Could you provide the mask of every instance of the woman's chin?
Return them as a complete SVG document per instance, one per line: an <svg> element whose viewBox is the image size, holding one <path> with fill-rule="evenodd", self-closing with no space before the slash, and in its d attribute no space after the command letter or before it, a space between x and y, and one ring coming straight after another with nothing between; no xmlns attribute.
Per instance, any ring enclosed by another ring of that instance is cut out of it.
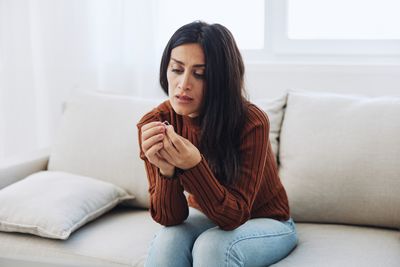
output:
<svg viewBox="0 0 400 267"><path fill-rule="evenodd" d="M176 103L171 103L171 105L175 112L176 113L179 115L183 116L187 116L192 117L192 118L197 117L198 113L194 110L188 107L186 107Z"/></svg>
<svg viewBox="0 0 400 267"><path fill-rule="evenodd" d="M187 116L191 113L192 113L191 111L181 107L178 105L172 105L173 109L174 109L175 113L179 114L177 115Z"/></svg>
<svg viewBox="0 0 400 267"><path fill-rule="evenodd" d="M183 116L189 116L190 112L184 110L178 109L174 109L177 114Z"/></svg>

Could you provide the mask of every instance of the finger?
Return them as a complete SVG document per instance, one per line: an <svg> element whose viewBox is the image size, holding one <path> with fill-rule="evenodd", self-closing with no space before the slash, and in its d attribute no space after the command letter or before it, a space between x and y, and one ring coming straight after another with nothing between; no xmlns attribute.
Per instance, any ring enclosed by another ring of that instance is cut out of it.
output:
<svg viewBox="0 0 400 267"><path fill-rule="evenodd" d="M165 136L163 135L165 134L156 134L158 135L153 135L153 136L144 141L142 141L142 149L145 153L148 150L157 143L162 143Z"/></svg>
<svg viewBox="0 0 400 267"><path fill-rule="evenodd" d="M150 157L149 162L156 166L157 167L161 169L167 169L173 166L175 166L169 162L160 155L160 150L153 154L153 156L149 155ZM153 151L149 152L152 153L153 153Z"/></svg>
<svg viewBox="0 0 400 267"><path fill-rule="evenodd" d="M142 131L142 135L141 136L142 142L148 139L153 136L158 134L166 132L165 131L165 126L163 125L159 126L156 126L148 129L144 131Z"/></svg>
<svg viewBox="0 0 400 267"><path fill-rule="evenodd" d="M168 136L165 136L163 140L163 150L164 150L173 158L177 158L179 156L179 152L175 146L173 144L171 140Z"/></svg>
<svg viewBox="0 0 400 267"><path fill-rule="evenodd" d="M170 148L168 147L174 147L176 149L173 144L171 140L168 136L166 132L168 130L166 130L164 134L165 136L163 140L164 148L166 147Z"/></svg>
<svg viewBox="0 0 400 267"><path fill-rule="evenodd" d="M160 143L154 145L148 149L145 153L146 158L151 162L151 163L156 164L159 159L156 155L156 154L163 146L163 145L160 141Z"/></svg>
<svg viewBox="0 0 400 267"><path fill-rule="evenodd" d="M141 128L142 132L149 129L154 127L163 125L163 123L159 121L154 121L143 125Z"/></svg>
<svg viewBox="0 0 400 267"><path fill-rule="evenodd" d="M190 144L192 144L189 140L181 136L179 136L180 138L186 146Z"/></svg>
<svg viewBox="0 0 400 267"><path fill-rule="evenodd" d="M185 145L183 141L181 140L181 136L176 133L175 132L173 128L174 127L170 125L166 127L166 132L168 137L171 141L171 142L178 152L184 151L185 149Z"/></svg>
<svg viewBox="0 0 400 267"><path fill-rule="evenodd" d="M175 163L174 159L165 149L161 149L158 153L161 157L171 164L174 165L175 165Z"/></svg>

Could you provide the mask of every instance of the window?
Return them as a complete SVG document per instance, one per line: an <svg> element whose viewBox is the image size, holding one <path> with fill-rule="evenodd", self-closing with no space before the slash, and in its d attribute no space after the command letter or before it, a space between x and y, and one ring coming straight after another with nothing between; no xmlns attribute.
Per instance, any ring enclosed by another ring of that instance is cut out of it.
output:
<svg viewBox="0 0 400 267"><path fill-rule="evenodd" d="M400 28L398 27L400 20L396 12L400 6L396 0L337 0L333 1L311 0L266 0L275 13L268 18L273 20L274 26L270 28L271 40L274 53L285 55L326 55L335 56L339 55L350 56L400 56Z"/></svg>
<svg viewBox="0 0 400 267"><path fill-rule="evenodd" d="M400 2L397 0L340 0L331 1L310 0L288 0L288 13L287 17L288 23L288 39L352 39L375 40L381 40L400 39L400 18L399 14L400 8Z"/></svg>
<svg viewBox="0 0 400 267"><path fill-rule="evenodd" d="M200 19L210 23L220 23L226 26L231 30L246 61L251 62L300 61L325 60L329 57L332 61L343 60L369 61L395 62L397 65L400 61L400 18L397 14L400 6L400 0L297 0L205 0L200 2L191 0L178 0L162 1L158 0L154 9L155 15L156 41L160 55L172 33L182 25L192 21Z"/></svg>

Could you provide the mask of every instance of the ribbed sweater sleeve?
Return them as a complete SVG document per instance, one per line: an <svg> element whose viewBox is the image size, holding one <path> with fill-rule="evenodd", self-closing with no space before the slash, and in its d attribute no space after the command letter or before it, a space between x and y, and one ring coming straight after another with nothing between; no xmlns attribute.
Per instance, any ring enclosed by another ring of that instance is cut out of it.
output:
<svg viewBox="0 0 400 267"><path fill-rule="evenodd" d="M248 121L242 133L240 151L242 160L241 167L241 175L234 183L228 186L223 186L214 175L209 166L206 159L202 158L201 163L179 175L182 184L187 191L192 194L195 200L203 212L222 229L227 230L231 230L236 228L248 220L251 215L251 210L261 183L264 178L264 169L266 164L269 139L269 122L267 116L262 112L255 108L249 108L248 117Z"/></svg>
<svg viewBox="0 0 400 267"><path fill-rule="evenodd" d="M140 150L140 157L144 162L149 184L150 204L150 212L153 219L160 224L167 226L179 224L183 222L188 217L188 206L186 198L183 192L184 191L179 179L175 178L166 178L160 173L159 168L149 162L141 148L141 128L143 125L153 121L162 121L159 113L153 110L144 116L137 125Z"/></svg>

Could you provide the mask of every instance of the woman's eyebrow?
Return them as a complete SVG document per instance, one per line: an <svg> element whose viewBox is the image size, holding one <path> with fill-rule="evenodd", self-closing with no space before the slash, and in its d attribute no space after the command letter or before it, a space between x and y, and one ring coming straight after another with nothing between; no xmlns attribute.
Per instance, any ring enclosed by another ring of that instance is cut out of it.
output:
<svg viewBox="0 0 400 267"><path fill-rule="evenodd" d="M184 66L185 64L183 62L171 57L171 61L172 60L179 64ZM203 64L197 64L193 65L193 67L204 67L207 65Z"/></svg>

